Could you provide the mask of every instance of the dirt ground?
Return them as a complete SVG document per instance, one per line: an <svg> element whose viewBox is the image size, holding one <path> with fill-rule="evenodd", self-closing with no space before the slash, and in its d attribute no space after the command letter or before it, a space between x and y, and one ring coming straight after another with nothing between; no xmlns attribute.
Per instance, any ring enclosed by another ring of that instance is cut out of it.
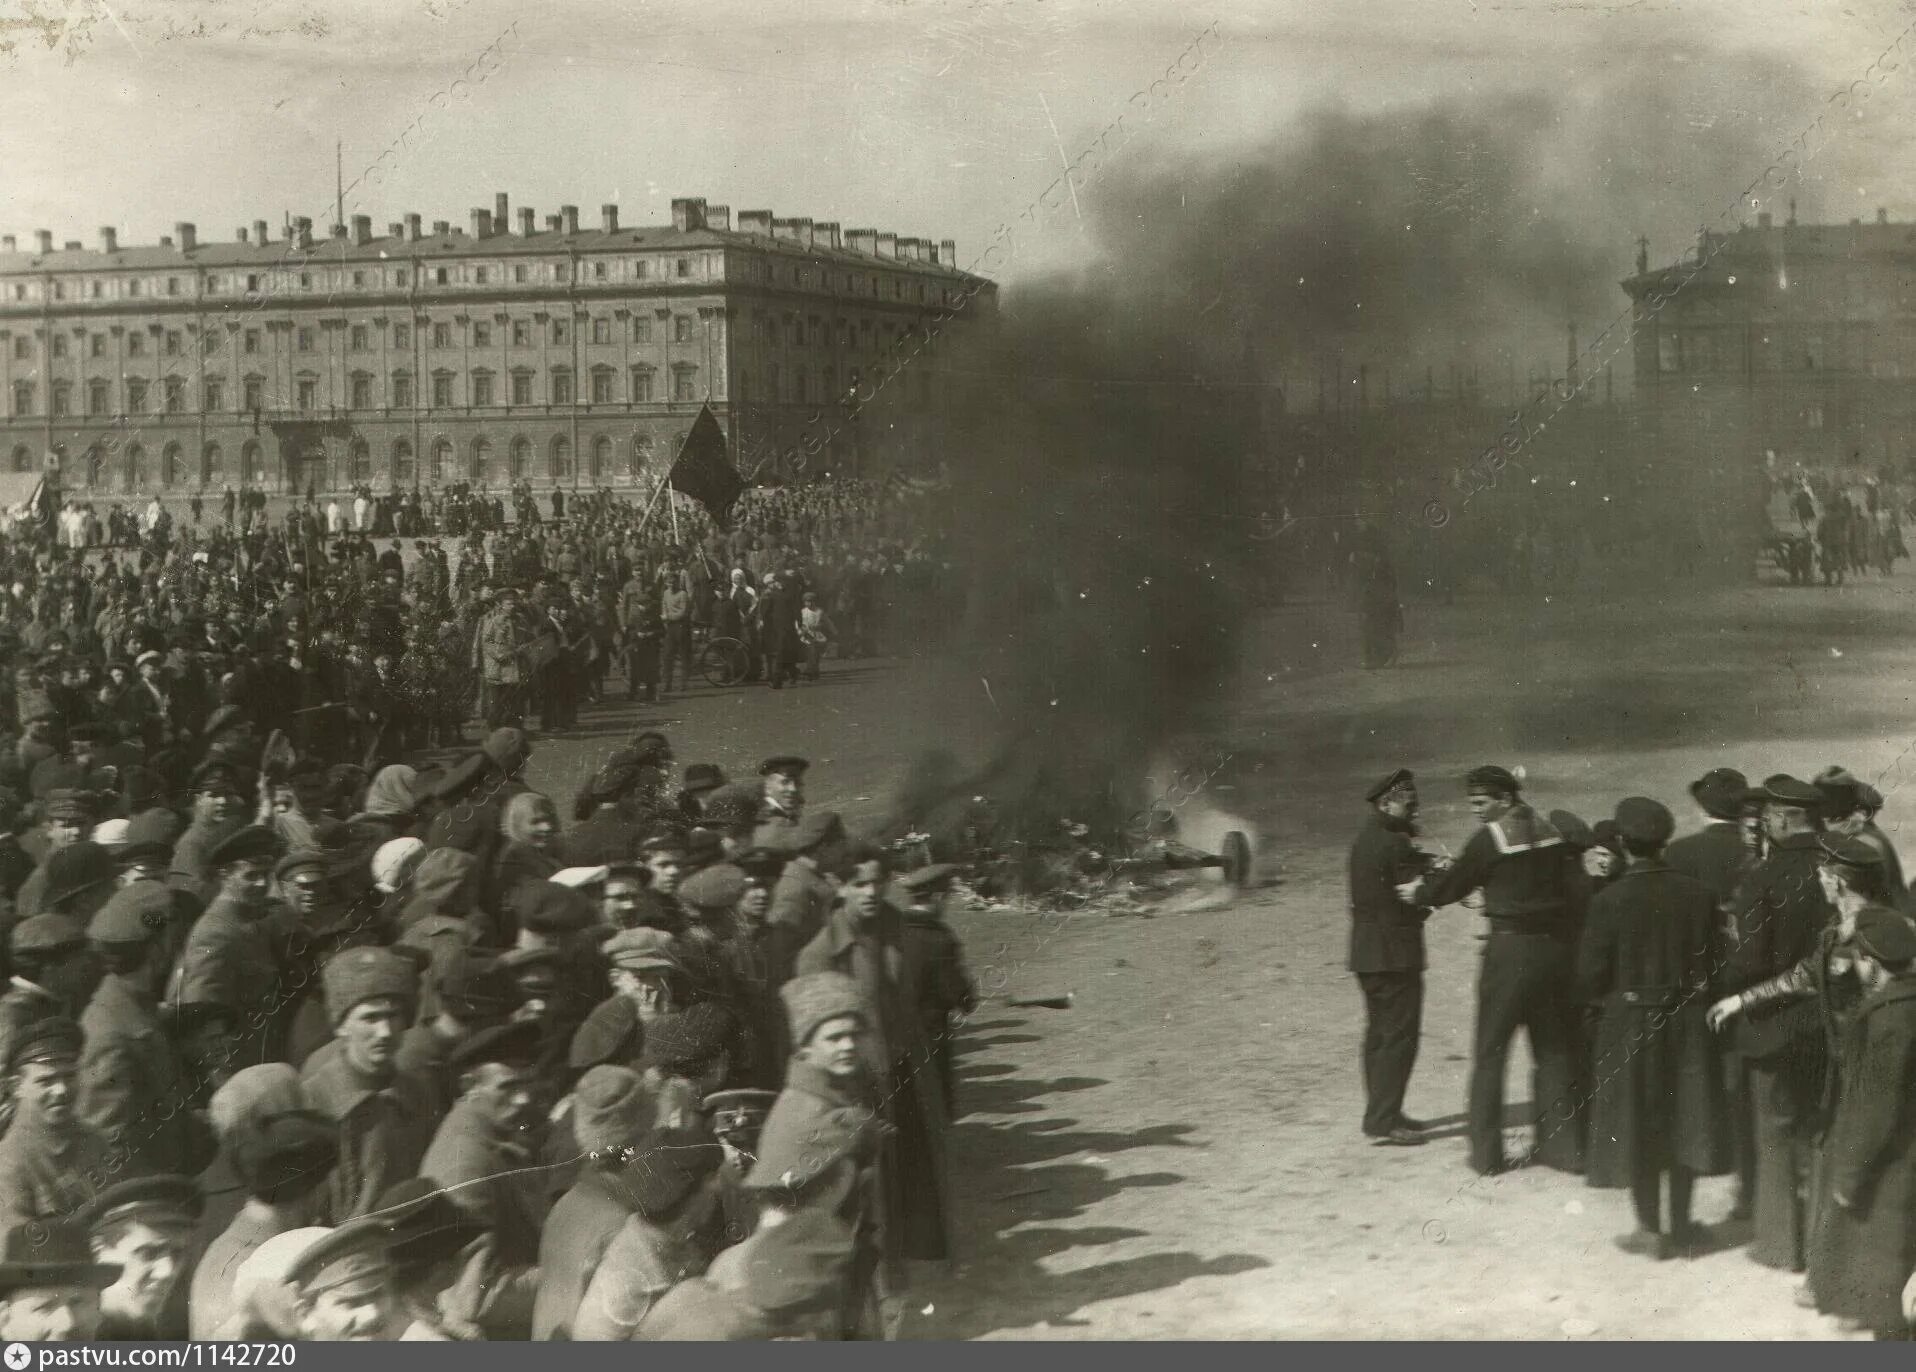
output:
<svg viewBox="0 0 1916 1372"><path fill-rule="evenodd" d="M1368 781L1401 764L1420 774L1425 840L1459 848L1471 829L1459 778L1483 760L1524 766L1534 802L1598 819L1627 793L1656 795L1693 828L1685 784L1715 764L1804 775L1840 762L1889 793L1883 824L1893 839L1916 806L1900 789L1916 771L1910 576L1837 590L1758 588L1656 605L1462 599L1453 607L1413 605L1400 664L1376 674L1356 669L1355 626L1341 604L1277 610L1258 623L1221 737L1183 742L1230 756L1183 813L1199 842L1230 826L1253 830L1276 880L1230 904L1148 916L955 914L980 980L1013 996L1071 989L1073 1010L983 1008L962 1031L961 1116L953 1140L960 1251L956 1270L914 1288L904 1337L1147 1338L1192 1337L1837 1338L1835 1325L1792 1304L1792 1277L1751 1265L1727 1228L1706 1257L1659 1264L1621 1254L1611 1240L1631 1226L1627 1197L1545 1169L1480 1180L1467 1169L1460 1135L1481 917L1456 906L1432 917L1424 1039L1407 1109L1443 1126L1424 1148L1373 1148L1358 1133L1360 998L1344 965L1347 924L1344 865ZM799 691L702 692L656 710L590 712L584 738L541 746L534 775L565 799L597 758L642 720L668 728L683 761L717 760L733 771L786 746L810 752L812 801L876 822L906 762L929 745L981 757L991 735L991 701L957 663L854 663ZM1699 1186L1698 1219L1720 1221L1730 1205L1726 1178ZM1520 1043L1511 1055L1511 1123L1528 1097L1528 1057Z"/></svg>

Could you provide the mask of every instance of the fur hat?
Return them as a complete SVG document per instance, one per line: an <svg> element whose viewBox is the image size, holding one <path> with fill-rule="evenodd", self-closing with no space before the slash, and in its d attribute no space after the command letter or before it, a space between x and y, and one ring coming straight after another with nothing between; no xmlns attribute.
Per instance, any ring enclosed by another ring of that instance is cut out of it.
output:
<svg viewBox="0 0 1916 1372"><path fill-rule="evenodd" d="M340 952L327 961L322 971L322 984L328 1021L336 1027L355 1006L370 999L394 997L416 1005L419 967L416 963L387 949L375 947L360 947Z"/></svg>
<svg viewBox="0 0 1916 1372"><path fill-rule="evenodd" d="M822 1024L837 1018L856 1017L863 1023L870 1024L870 1012L857 982L847 975L837 972L821 972L793 978L782 986L779 993L785 1005L794 1047L803 1047Z"/></svg>

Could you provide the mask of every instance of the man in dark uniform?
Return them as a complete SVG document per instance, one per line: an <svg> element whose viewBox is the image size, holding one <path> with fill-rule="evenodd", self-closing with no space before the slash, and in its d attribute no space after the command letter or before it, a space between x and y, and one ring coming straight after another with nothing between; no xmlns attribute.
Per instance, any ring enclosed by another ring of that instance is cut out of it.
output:
<svg viewBox="0 0 1916 1372"><path fill-rule="evenodd" d="M1710 891L1718 909L1719 948L1731 946L1732 921L1731 900L1754 859L1743 834L1742 816L1751 789L1743 773L1731 768L1715 768L1690 785L1690 793L1707 818L1703 829L1670 843L1664 857L1670 868L1699 882ZM1722 1055L1729 1093L1729 1115L1738 1183L1732 1218L1750 1218L1755 1176L1755 1149L1741 1059L1732 1053Z"/></svg>
<svg viewBox="0 0 1916 1372"><path fill-rule="evenodd" d="M1505 1067L1511 1039L1520 1026L1527 1031L1535 1064L1532 1095L1535 1129L1530 1161L1572 1172L1581 1169L1580 1097L1574 1077L1575 1005L1573 990L1575 949L1570 916L1569 885L1577 856L1548 821L1522 800L1516 776L1500 766L1481 766L1465 777L1470 807L1482 824L1449 870L1398 887L1405 902L1439 908L1482 888L1490 928L1482 961L1468 1113L1471 1165L1485 1176L1508 1170L1502 1136Z"/></svg>
<svg viewBox="0 0 1916 1372"><path fill-rule="evenodd" d="M1744 1061L1756 1154L1752 1203L1755 1232L1749 1255L1760 1264L1801 1271L1805 1263L1806 1218L1801 1191L1807 1177L1826 1049L1818 1004L1813 999L1768 1007L1738 1019L1734 1049ZM1813 785L1783 773L1766 778L1761 789L1762 819L1770 844L1768 857L1750 873L1732 901L1736 942L1729 956L1724 989L1744 990L1786 971L1815 951L1820 934L1834 915L1817 874L1824 852L1819 842L1821 797Z"/></svg>
<svg viewBox="0 0 1916 1372"><path fill-rule="evenodd" d="M1364 1134L1382 1144L1411 1145L1422 1143L1422 1124L1403 1115L1402 1104L1418 1050L1426 959L1423 926L1431 910L1401 900L1397 885L1423 876L1427 861L1411 845L1418 803L1413 773L1398 768L1364 793L1373 810L1350 850L1349 879L1352 922L1348 968L1357 976L1367 1009L1362 1061L1367 1102L1362 1126Z"/></svg>

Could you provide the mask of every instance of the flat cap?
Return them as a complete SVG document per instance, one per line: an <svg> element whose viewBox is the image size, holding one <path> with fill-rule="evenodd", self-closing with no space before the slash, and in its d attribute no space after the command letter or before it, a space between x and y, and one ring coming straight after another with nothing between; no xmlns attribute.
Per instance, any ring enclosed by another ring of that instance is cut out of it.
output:
<svg viewBox="0 0 1916 1372"><path fill-rule="evenodd" d="M1786 774L1775 774L1765 779L1762 788L1762 799L1764 803L1785 805L1798 808L1813 808L1821 803L1822 794L1812 785Z"/></svg>
<svg viewBox="0 0 1916 1372"><path fill-rule="evenodd" d="M688 793L701 794L718 788L727 783L724 774L717 765L709 763L694 763L686 766L683 775L682 789Z"/></svg>
<svg viewBox="0 0 1916 1372"><path fill-rule="evenodd" d="M84 1227L69 1220L59 1219L41 1223L22 1223L11 1226L0 1238L0 1298L26 1288L79 1287L101 1290L117 1281L123 1269L118 1265L95 1262Z"/></svg>
<svg viewBox="0 0 1916 1372"><path fill-rule="evenodd" d="M633 1066L639 1061L644 1047L644 1029L635 1004L625 995L614 995L596 1005L575 1032L568 1047L568 1066L575 1071L587 1071L600 1065Z"/></svg>
<svg viewBox="0 0 1916 1372"><path fill-rule="evenodd" d="M1894 965L1916 960L1916 927L1907 916L1885 907L1869 906L1858 912L1853 940L1860 949L1879 961Z"/></svg>
<svg viewBox="0 0 1916 1372"><path fill-rule="evenodd" d="M1414 774L1408 769L1398 768L1373 784L1366 790L1364 798L1368 802L1374 803L1401 784L1414 781Z"/></svg>
<svg viewBox="0 0 1916 1372"><path fill-rule="evenodd" d="M1466 774L1465 783L1468 792L1478 793L1518 794L1520 790L1519 780L1512 771L1498 765L1483 765L1472 769Z"/></svg>
<svg viewBox="0 0 1916 1372"><path fill-rule="evenodd" d="M45 882L41 900L42 909L57 909L70 899L116 880L119 874L118 864L110 850L88 839L63 846L48 857L45 867Z"/></svg>
<svg viewBox="0 0 1916 1372"><path fill-rule="evenodd" d="M580 1146L589 1152L632 1146L646 1134L656 1105L638 1073L625 1066L602 1065L591 1068L580 1080L574 1092L574 1132Z"/></svg>
<svg viewBox="0 0 1916 1372"><path fill-rule="evenodd" d="M13 927L9 937L10 950L18 957L30 956L44 958L60 953L76 951L86 945L86 926L72 915L47 910L23 921Z"/></svg>
<svg viewBox="0 0 1916 1372"><path fill-rule="evenodd" d="M842 835L843 829L839 816L833 811L807 811L795 824L761 826L759 833L764 839L764 845L789 855L805 854Z"/></svg>
<svg viewBox="0 0 1916 1372"><path fill-rule="evenodd" d="M1660 846L1667 844L1675 829L1674 817L1666 807L1653 799L1632 795L1620 801L1615 812L1615 822L1620 836L1629 843Z"/></svg>
<svg viewBox="0 0 1916 1372"><path fill-rule="evenodd" d="M731 857L730 863L744 872L747 877L761 884L769 884L775 881L788 861L787 855L768 848L754 846Z"/></svg>
<svg viewBox="0 0 1916 1372"><path fill-rule="evenodd" d="M669 829L661 829L650 834L639 843L638 850L643 857L655 854L675 854L683 858L687 852L687 845L682 833Z"/></svg>
<svg viewBox="0 0 1916 1372"><path fill-rule="evenodd" d="M748 1088L737 1088L712 1093L703 1099L702 1108L711 1117L714 1131L722 1135L753 1131L763 1121L777 1097L776 1091Z"/></svg>
<svg viewBox="0 0 1916 1372"><path fill-rule="evenodd" d="M391 1286L392 1270L388 1251L393 1239L392 1227L380 1218L369 1216L347 1221L305 1250L287 1271L287 1281L310 1296L333 1291L349 1294L372 1295Z"/></svg>
<svg viewBox="0 0 1916 1372"><path fill-rule="evenodd" d="M513 889L506 902L521 927L548 934L575 934L590 926L597 918L597 912L591 900L576 889L547 880L523 881Z"/></svg>
<svg viewBox="0 0 1916 1372"><path fill-rule="evenodd" d="M668 1074L690 1078L700 1075L734 1040L737 1031L735 1019L724 1006L712 1001L698 1001L683 1010L665 1013L657 1017L646 1027L643 1054L644 1065L657 1067Z"/></svg>
<svg viewBox="0 0 1916 1372"><path fill-rule="evenodd" d="M1739 817L1750 784L1744 774L1734 768L1714 768L1690 784L1690 794L1703 809L1714 818L1735 820Z"/></svg>
<svg viewBox="0 0 1916 1372"><path fill-rule="evenodd" d="M758 769L761 776L770 775L775 773L801 777L811 765L807 759L794 755L774 755L763 760Z"/></svg>
<svg viewBox="0 0 1916 1372"><path fill-rule="evenodd" d="M735 908L747 889L747 877L743 870L729 863L717 863L695 873L680 884L677 894L681 902L702 911L725 912Z"/></svg>
<svg viewBox="0 0 1916 1372"><path fill-rule="evenodd" d="M561 972L567 963L566 954L555 948L513 949L498 958L498 966L522 989L536 985L556 987Z"/></svg>
<svg viewBox="0 0 1916 1372"><path fill-rule="evenodd" d="M93 943L107 945L142 945L168 928L173 919L173 891L158 881L140 880L117 889L91 918L86 930L87 936Z"/></svg>
<svg viewBox="0 0 1916 1372"><path fill-rule="evenodd" d="M277 850L277 840L272 831L264 826L249 825L234 832L213 848L208 856L209 866L215 870L233 863L248 861L264 861L272 859Z"/></svg>
<svg viewBox="0 0 1916 1372"><path fill-rule="evenodd" d="M1874 868L1883 866L1884 854L1874 845L1858 837L1824 833L1817 836L1817 843L1824 860L1830 864L1859 868Z"/></svg>
<svg viewBox="0 0 1916 1372"><path fill-rule="evenodd" d="M683 971L676 949L676 941L673 936L659 929L643 926L619 931L604 944L602 950L611 966L628 970L661 969L675 971Z"/></svg>
<svg viewBox="0 0 1916 1372"><path fill-rule="evenodd" d="M914 893L934 893L948 888L961 870L957 863L932 863L899 875L894 881L903 890Z"/></svg>
<svg viewBox="0 0 1916 1372"><path fill-rule="evenodd" d="M519 1069L529 1068L537 1060L542 1034L541 1026L531 1020L518 1020L481 1029L463 1041L447 1055L447 1068L455 1074L489 1063L496 1063Z"/></svg>
<svg viewBox="0 0 1916 1372"><path fill-rule="evenodd" d="M101 801L93 792L76 787L58 787L46 793L44 803L45 811L50 818L72 821L91 822L99 812Z"/></svg>
<svg viewBox="0 0 1916 1372"><path fill-rule="evenodd" d="M52 1016L33 1021L16 1032L8 1055L7 1070L11 1072L28 1063L62 1061L77 1062L84 1044L83 1032L77 1023L64 1017Z"/></svg>
<svg viewBox="0 0 1916 1372"><path fill-rule="evenodd" d="M250 1193L272 1203L294 1199L315 1192L339 1163L339 1128L330 1117L308 1108L292 1108L259 1115L244 1115L232 1126L226 1141L232 1166Z"/></svg>
<svg viewBox="0 0 1916 1372"><path fill-rule="evenodd" d="M138 1218L150 1223L189 1227L199 1218L205 1204L200 1183L193 1177L174 1174L156 1174L122 1181L107 1187L97 1194L82 1213L82 1220L90 1230L97 1231L106 1225L123 1219Z"/></svg>

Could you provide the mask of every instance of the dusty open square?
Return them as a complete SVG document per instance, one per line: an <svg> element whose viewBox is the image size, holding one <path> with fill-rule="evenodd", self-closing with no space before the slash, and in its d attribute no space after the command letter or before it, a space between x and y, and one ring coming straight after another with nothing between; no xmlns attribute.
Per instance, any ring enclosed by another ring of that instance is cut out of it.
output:
<svg viewBox="0 0 1916 1372"><path fill-rule="evenodd" d="M1360 1001L1345 962L1344 860L1366 781L1400 763L1418 771L1426 797L1423 832L1455 850L1470 831L1459 777L1487 759L1525 766L1536 802L1597 818L1631 792L1661 797L1691 825L1684 785L1713 764L1804 774L1840 761L1887 792L1886 831L1899 839L1916 745L1907 577L1836 590L1759 587L1658 606L1462 597L1454 608L1414 605L1400 665L1376 674L1355 669L1354 625L1339 603L1272 611L1252 640L1224 735L1185 743L1232 756L1188 809L1202 829L1210 803L1252 820L1279 879L1222 910L1150 917L956 915L975 972L1014 993L1073 989L1072 1011L983 1009L962 1032L961 1117L954 1146L963 1259L953 1278L927 1283L906 1324L906 1337L1168 1337L1839 1338L1835 1324L1793 1305L1789 1277L1751 1265L1726 1229L1720 1250L1692 1262L1654 1264L1617 1253L1610 1240L1629 1226L1628 1198L1543 1169L1478 1180L1466 1169L1460 1130L1481 918L1456 906L1433 916L1425 1034L1408 1108L1449 1124L1422 1149L1374 1149L1358 1134ZM981 758L991 739L992 703L961 662L846 663L801 692L700 692L642 716L667 726L684 757L741 766L779 745L811 752L815 801L874 825L906 761L930 745ZM568 794L592 757L631 727L611 710L588 716L584 737L542 744L533 766L539 783ZM1730 1205L1726 1178L1700 1187L1699 1218L1720 1221ZM1527 1098L1528 1056L1513 1051L1511 1118Z"/></svg>

